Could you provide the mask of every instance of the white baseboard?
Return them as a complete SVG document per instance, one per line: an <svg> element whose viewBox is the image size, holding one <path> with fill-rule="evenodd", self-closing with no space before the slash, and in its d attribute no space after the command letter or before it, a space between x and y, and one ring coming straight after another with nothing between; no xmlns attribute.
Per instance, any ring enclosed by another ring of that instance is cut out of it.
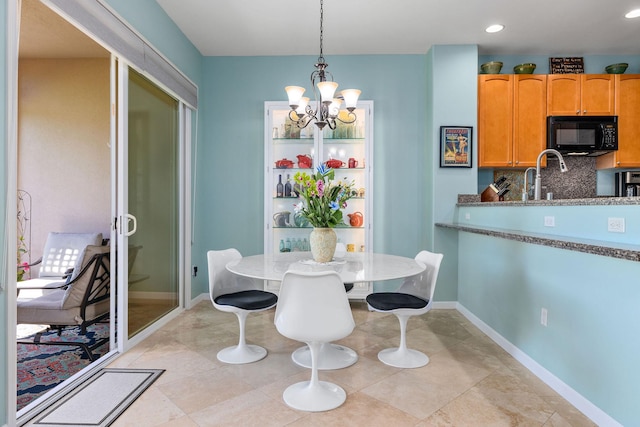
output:
<svg viewBox="0 0 640 427"><path fill-rule="evenodd" d="M200 294L191 300L191 306L189 307L192 307L199 303L203 301L209 300L209 294L208 293L204 293Z"/></svg>
<svg viewBox="0 0 640 427"><path fill-rule="evenodd" d="M454 301L441 301L443 302L434 301L433 304L432 308L435 309L457 309L458 307L458 303Z"/></svg>
<svg viewBox="0 0 640 427"><path fill-rule="evenodd" d="M622 425L550 372L525 353L508 341L467 309L461 303L456 303L458 311L462 313L467 319L530 371L599 426L616 427L622 427Z"/></svg>

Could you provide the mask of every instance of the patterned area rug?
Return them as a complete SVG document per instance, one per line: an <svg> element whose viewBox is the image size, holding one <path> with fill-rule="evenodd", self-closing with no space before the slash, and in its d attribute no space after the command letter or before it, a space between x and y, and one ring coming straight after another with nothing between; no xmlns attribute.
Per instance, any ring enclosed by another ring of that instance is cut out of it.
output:
<svg viewBox="0 0 640 427"><path fill-rule="evenodd" d="M17 343L17 410L21 409L42 395L87 366L91 363L88 354L79 346L22 344ZM87 335L81 335L79 327L64 329L62 335L58 336L57 331L42 333L41 342L52 343L63 341L81 342L91 346L100 340L109 337L109 324L97 324L87 327ZM96 359L107 352L110 343L108 342L92 351ZM19 341L33 341L34 335L19 339Z"/></svg>

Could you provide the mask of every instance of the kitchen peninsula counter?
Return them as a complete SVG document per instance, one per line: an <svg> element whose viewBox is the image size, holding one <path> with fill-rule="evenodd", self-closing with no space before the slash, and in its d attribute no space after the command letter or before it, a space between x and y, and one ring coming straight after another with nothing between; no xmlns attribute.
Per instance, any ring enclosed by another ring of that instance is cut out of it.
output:
<svg viewBox="0 0 640 427"><path fill-rule="evenodd" d="M530 206L611 206L634 205L640 205L640 197L601 197L591 198L569 199L538 200L518 201L482 202L479 199L480 195L458 195L458 206L511 206L515 207Z"/></svg>
<svg viewBox="0 0 640 427"><path fill-rule="evenodd" d="M583 239L549 234L525 232L518 230L514 230L465 225L452 223L435 223L437 227L453 229L459 231L471 233L517 241L525 243L541 245L562 249L587 253L639 262L640 262L640 245L634 245L588 239Z"/></svg>
<svg viewBox="0 0 640 427"><path fill-rule="evenodd" d="M615 258L631 261L640 262L640 233L638 232L640 213L637 209L640 204L640 197L604 197L581 199L570 199L491 202L480 202L477 195L460 195L454 220L450 223L435 223L436 227L492 237ZM612 232L607 229L608 218L623 219L623 232Z"/></svg>

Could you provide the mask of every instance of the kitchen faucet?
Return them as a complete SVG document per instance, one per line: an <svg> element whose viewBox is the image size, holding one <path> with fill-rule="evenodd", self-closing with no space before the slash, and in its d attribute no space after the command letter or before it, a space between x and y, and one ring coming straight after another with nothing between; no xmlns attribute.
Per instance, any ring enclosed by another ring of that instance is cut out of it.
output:
<svg viewBox="0 0 640 427"><path fill-rule="evenodd" d="M538 156L536 164L535 190L534 200L541 200L541 171L540 173L542 155L548 154L555 154L557 158L558 156L560 169L562 173L567 172L568 169L561 154L557 150L553 149L544 149Z"/></svg>
<svg viewBox="0 0 640 427"><path fill-rule="evenodd" d="M527 201L529 198L528 177L528 172L530 171L534 171L537 169L533 167L530 167L525 170L524 174L524 178L523 193L522 195L523 201Z"/></svg>

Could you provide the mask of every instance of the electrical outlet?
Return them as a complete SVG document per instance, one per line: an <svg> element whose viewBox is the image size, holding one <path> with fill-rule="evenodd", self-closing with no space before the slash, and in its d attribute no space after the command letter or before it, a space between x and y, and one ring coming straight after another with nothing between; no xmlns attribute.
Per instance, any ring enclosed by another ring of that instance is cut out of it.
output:
<svg viewBox="0 0 640 427"><path fill-rule="evenodd" d="M470 213L465 213L465 220L470 220L471 218L471 217Z"/></svg>
<svg viewBox="0 0 640 427"><path fill-rule="evenodd" d="M544 219L544 226L547 227L555 227L555 217L553 216L545 216Z"/></svg>
<svg viewBox="0 0 640 427"><path fill-rule="evenodd" d="M608 220L608 231L611 232L624 233L625 231L625 219L623 218L619 218L609 217Z"/></svg>
<svg viewBox="0 0 640 427"><path fill-rule="evenodd" d="M541 325L546 327L547 326L548 312L546 308L542 308L541 310L541 314L540 321Z"/></svg>

